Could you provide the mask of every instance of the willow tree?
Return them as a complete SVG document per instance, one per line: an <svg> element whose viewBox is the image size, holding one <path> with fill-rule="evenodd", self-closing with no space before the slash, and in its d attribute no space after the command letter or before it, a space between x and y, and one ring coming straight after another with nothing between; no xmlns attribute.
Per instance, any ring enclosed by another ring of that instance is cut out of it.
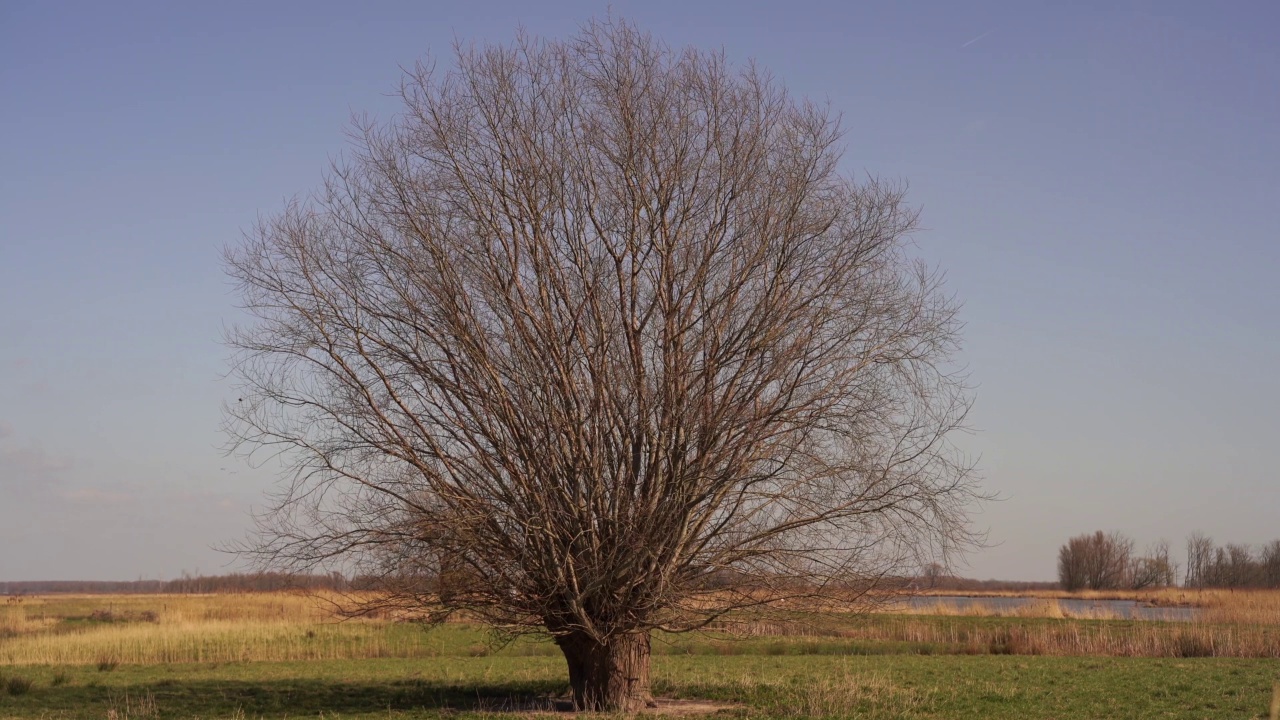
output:
<svg viewBox="0 0 1280 720"><path fill-rule="evenodd" d="M797 100L756 67L735 68L720 54L673 50L625 23L604 20L564 42L520 38L509 46L460 47L450 70L420 64L401 81L403 111L392 120L357 122L352 152L332 168L320 190L263 220L226 257L252 321L230 333L242 398L226 410L236 446L281 457L288 470L252 548L269 565L308 569L338 563L382 582L376 602L405 605L435 619L460 609L508 632L544 632L563 650L576 706L627 711L649 701L649 633L697 629L731 611L807 596L854 597L897 568L944 554L969 537L964 510L976 493L968 467L947 440L969 407L965 384L950 370L960 327L937 274L910 256L906 242L917 218L899 185L840 173L839 123L825 108Z"/></svg>

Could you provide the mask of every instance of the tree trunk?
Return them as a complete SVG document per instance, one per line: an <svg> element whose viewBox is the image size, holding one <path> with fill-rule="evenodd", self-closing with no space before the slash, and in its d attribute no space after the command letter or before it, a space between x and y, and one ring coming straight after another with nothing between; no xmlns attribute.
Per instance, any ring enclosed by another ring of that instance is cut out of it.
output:
<svg viewBox="0 0 1280 720"><path fill-rule="evenodd" d="M575 710L613 712L635 712L652 705L650 690L650 638L647 632L612 637L603 643L582 633L574 633L558 637L556 641L566 658Z"/></svg>

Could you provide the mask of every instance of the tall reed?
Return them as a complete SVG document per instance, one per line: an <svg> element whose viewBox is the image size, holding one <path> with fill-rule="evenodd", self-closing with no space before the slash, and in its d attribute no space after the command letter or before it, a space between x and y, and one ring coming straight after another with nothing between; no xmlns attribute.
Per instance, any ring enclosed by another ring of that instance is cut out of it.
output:
<svg viewBox="0 0 1280 720"><path fill-rule="evenodd" d="M282 593L240 595L182 596L86 596L48 597L0 607L0 665L45 664L71 665L333 659L487 654L492 649L473 626L450 625L430 633L388 617L337 621L329 599ZM722 622L712 630L733 635L774 637L782 646L764 648L768 652L871 652L877 646L894 652L989 653L1179 657L1280 657L1280 591L1210 591L1193 596L1201 610L1192 622L1156 622L1115 619L1104 610L1073 611L1052 598L1015 608L975 605L960 608L941 602L906 613L838 616L797 613L787 620ZM760 644L712 642L726 652L761 652ZM513 651L528 654L555 654L554 646L525 643Z"/></svg>

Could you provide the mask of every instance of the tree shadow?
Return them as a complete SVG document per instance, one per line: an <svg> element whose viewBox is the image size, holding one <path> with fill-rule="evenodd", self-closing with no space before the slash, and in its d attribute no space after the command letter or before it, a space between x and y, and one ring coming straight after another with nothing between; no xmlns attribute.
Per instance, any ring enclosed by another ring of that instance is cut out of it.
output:
<svg viewBox="0 0 1280 720"><path fill-rule="evenodd" d="M44 688L38 701L47 709L69 708L125 711L135 706L155 708L165 716L191 714L230 713L248 716L384 713L388 711L485 712L550 712L572 710L571 704L563 698L568 686L554 681L515 681L504 683L453 683L412 679L390 679L386 681L315 679L267 679L259 680L163 680L120 687L73 685Z"/></svg>

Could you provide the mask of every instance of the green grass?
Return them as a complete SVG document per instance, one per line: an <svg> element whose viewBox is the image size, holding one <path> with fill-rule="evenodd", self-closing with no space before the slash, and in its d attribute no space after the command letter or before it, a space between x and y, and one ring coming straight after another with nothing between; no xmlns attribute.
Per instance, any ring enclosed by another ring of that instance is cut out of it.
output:
<svg viewBox="0 0 1280 720"><path fill-rule="evenodd" d="M736 656L717 663L714 667L669 666L663 677L684 678L668 689L675 695L725 699L740 698L767 716L850 716L878 718L1263 718L1280 667L1263 660L1114 658L909 656L765 658Z"/></svg>
<svg viewBox="0 0 1280 720"><path fill-rule="evenodd" d="M654 658L655 691L666 696L713 699L741 703L740 717L998 718L1263 718L1280 668L1274 661L1224 658L1190 659L1033 657L1003 656L668 655ZM462 656L421 660L394 659L123 666L108 674L91 667L8 667L3 674L31 679L32 688L20 695L0 695L0 718L183 718L264 717L421 718L454 717L512 695L539 696L565 692L563 662L557 657L503 656Z"/></svg>

